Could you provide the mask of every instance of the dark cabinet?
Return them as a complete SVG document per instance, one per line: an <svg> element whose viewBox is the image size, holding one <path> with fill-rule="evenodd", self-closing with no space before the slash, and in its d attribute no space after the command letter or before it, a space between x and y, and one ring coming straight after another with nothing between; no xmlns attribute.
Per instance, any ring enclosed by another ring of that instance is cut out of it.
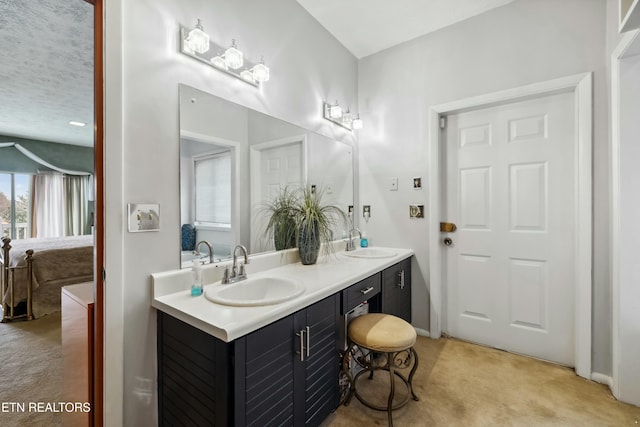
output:
<svg viewBox="0 0 640 427"><path fill-rule="evenodd" d="M159 414L158 421L160 426L178 426L182 425L199 426L222 426L231 425L229 399L232 390L228 375L231 359L231 347L206 333L162 312L158 312L158 406Z"/></svg>
<svg viewBox="0 0 640 427"><path fill-rule="evenodd" d="M338 347L339 295L333 295L300 311L237 340L235 352L236 358L235 376L237 380L235 397L236 425L257 426L304 425L317 427L338 405L339 394L338 383L339 364Z"/></svg>
<svg viewBox="0 0 640 427"><path fill-rule="evenodd" d="M344 314L365 300L369 300L371 311L393 314L411 322L411 259L409 258L310 306L229 343L224 342L163 312L158 311L158 402L160 426L188 425L193 426L317 426L339 405L339 377L341 344L344 339Z"/></svg>
<svg viewBox="0 0 640 427"><path fill-rule="evenodd" d="M342 314L346 314L363 302L375 297L380 293L381 287L381 274L377 273L347 288L342 291Z"/></svg>
<svg viewBox="0 0 640 427"><path fill-rule="evenodd" d="M182 425L199 426L317 426L338 406L339 394L338 376L339 372L338 331L340 304L339 294L335 294L304 309L229 343L225 343L165 313L158 312L158 373L159 425L164 426Z"/></svg>
<svg viewBox="0 0 640 427"><path fill-rule="evenodd" d="M382 271L382 287L381 310L383 313L392 314L405 320L411 323L411 257L404 260Z"/></svg>

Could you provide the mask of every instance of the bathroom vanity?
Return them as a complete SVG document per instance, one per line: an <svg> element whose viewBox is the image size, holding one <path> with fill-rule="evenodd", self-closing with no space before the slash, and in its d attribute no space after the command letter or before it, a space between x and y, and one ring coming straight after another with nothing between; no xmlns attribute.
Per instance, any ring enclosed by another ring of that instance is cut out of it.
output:
<svg viewBox="0 0 640 427"><path fill-rule="evenodd" d="M370 311L390 313L411 321L411 250L393 249L393 255L382 258L360 258L337 254L331 260L311 266L303 266L298 263L285 265L259 272L254 275L297 280L305 286L304 293L288 301L267 306L233 307L214 303L203 297L190 297L186 289L169 294L171 277L167 275L154 275L154 300L152 305L158 309L158 389L159 426L181 424L215 426L319 425L339 404L340 351L344 349L345 315L365 300L369 302Z"/></svg>

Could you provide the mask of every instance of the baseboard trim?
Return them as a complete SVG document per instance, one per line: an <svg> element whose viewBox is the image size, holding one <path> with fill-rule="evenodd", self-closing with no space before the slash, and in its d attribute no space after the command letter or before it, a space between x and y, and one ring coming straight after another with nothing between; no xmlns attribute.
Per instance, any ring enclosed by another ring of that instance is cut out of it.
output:
<svg viewBox="0 0 640 427"><path fill-rule="evenodd" d="M417 335L425 337L430 338L430 334L429 331L426 330L421 328L414 327L417 333Z"/></svg>
<svg viewBox="0 0 640 427"><path fill-rule="evenodd" d="M591 380L603 384L608 385L611 390L613 387L613 381L612 376L607 375L595 372L592 372L591 376Z"/></svg>

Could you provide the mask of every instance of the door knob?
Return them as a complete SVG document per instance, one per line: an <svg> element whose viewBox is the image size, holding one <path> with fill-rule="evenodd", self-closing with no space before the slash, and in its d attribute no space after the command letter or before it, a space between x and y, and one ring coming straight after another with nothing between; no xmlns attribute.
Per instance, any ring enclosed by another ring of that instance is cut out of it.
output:
<svg viewBox="0 0 640 427"><path fill-rule="evenodd" d="M452 239L448 237L444 239L443 242L446 246L451 246L453 243Z"/></svg>

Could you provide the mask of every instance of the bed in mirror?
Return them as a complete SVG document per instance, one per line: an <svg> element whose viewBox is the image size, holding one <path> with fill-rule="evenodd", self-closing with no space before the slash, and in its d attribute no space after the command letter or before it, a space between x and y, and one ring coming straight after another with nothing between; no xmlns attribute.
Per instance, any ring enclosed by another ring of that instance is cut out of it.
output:
<svg viewBox="0 0 640 427"><path fill-rule="evenodd" d="M284 188L294 189L304 186L313 186L323 192L323 202L339 206L346 212L354 199L353 150L351 144L328 137L234 103L186 85L180 85L180 187L181 215L180 264L182 268L190 267L194 258L215 262L229 258L235 246L242 243L251 254L275 250L273 240L264 233L264 206ZM335 230L334 236L340 239L347 230Z"/></svg>

